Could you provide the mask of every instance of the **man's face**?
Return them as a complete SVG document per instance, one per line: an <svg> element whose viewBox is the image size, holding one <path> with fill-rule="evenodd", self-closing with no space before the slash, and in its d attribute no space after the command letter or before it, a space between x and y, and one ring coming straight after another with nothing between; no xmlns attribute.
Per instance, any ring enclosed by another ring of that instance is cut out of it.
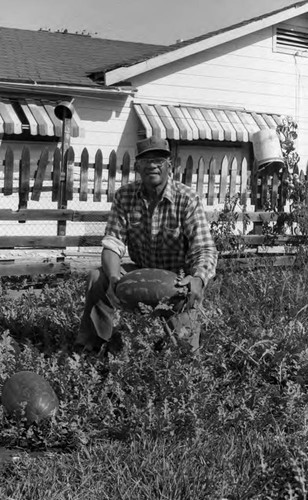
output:
<svg viewBox="0 0 308 500"><path fill-rule="evenodd" d="M145 155L141 158L137 160L136 169L140 176L142 182L146 188L151 189L165 186L167 182L170 169L170 163L168 158L164 158L158 153L152 152Z"/></svg>

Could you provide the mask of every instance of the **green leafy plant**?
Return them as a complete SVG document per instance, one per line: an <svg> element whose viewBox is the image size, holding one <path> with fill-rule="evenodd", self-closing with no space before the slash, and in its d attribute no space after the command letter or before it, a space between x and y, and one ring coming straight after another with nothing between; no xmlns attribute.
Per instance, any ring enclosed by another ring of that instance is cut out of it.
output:
<svg viewBox="0 0 308 500"><path fill-rule="evenodd" d="M291 234L305 237L308 233L308 223L307 200L308 186L306 178L302 171L300 176L298 166L300 158L296 150L296 140L298 136L297 132L298 126L292 117L288 116L282 119L281 124L277 126L277 131L279 138L284 160L284 166L280 174L280 179L281 183L280 194L285 201L286 205L283 212L278 213L278 217L275 223L271 221L263 223L263 233L273 237L280 234ZM276 207L271 206L270 195L265 209L276 211ZM306 241L298 239L298 247L300 252L303 253L303 249L302 245Z"/></svg>
<svg viewBox="0 0 308 500"><path fill-rule="evenodd" d="M277 127L277 132L280 139L280 143L283 155L285 165L285 169L290 175L295 171L300 159L295 146L295 142L298 136L297 132L298 126L294 119L290 116L288 116L283 118L281 122Z"/></svg>
<svg viewBox="0 0 308 500"><path fill-rule="evenodd" d="M59 412L54 418L30 425L23 419L16 420L0 406L1 433L0 448L13 449L19 458L4 464L0 478L1 497L18 499L42 499L41 477L44 476L44 492L48 490L49 498L107 498L113 500L120 498L154 499L163 497L176 499L271 498L306 498L308 470L307 451L308 353L308 305L308 272L305 266L287 269L269 266L264 269L221 273L210 284L199 312L202 331L199 357L192 356L184 341L173 342L160 320L149 307L136 314L119 311L116 318L116 328L123 338L123 349L107 357L73 352L73 342L77 333L84 300L85 276L73 276L54 287L45 286L39 295L29 289L13 302L4 283L0 304L0 388L9 375L24 369L33 370L46 378L55 390L60 402Z"/></svg>
<svg viewBox="0 0 308 500"><path fill-rule="evenodd" d="M211 231L216 247L219 252L230 251L241 251L244 247L243 240L241 240L239 231L238 231L237 227L239 211L235 209L239 207L239 193L231 197L228 193L225 198L224 207L221 211L219 211L217 219L212 221L210 227Z"/></svg>

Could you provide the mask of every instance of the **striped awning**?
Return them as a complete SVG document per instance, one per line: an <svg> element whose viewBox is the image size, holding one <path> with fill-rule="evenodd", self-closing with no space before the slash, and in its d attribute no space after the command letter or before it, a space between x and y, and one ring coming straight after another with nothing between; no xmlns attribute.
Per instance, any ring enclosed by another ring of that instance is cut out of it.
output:
<svg viewBox="0 0 308 500"><path fill-rule="evenodd" d="M274 114L270 114L250 112L244 110L228 109L178 105L165 105L154 104L134 103L133 106L143 126L147 137L154 135L163 138L178 140L188 140L190 141L204 139L220 141L232 141L247 142L251 140L252 134L262 129L266 129L270 128L275 129L281 121L281 116Z"/></svg>
<svg viewBox="0 0 308 500"><path fill-rule="evenodd" d="M21 134L25 131L29 131L32 136L48 136L52 137L57 136L61 137L62 133L62 122L55 116L54 109L57 103L48 101L24 99L4 99L0 98L0 134ZM80 135L80 118L75 111L71 123L71 137L77 137Z"/></svg>

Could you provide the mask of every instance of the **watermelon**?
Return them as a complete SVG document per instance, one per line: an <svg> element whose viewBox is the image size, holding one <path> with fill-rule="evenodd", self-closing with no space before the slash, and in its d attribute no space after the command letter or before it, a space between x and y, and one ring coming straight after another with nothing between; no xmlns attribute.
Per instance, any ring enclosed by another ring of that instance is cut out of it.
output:
<svg viewBox="0 0 308 500"><path fill-rule="evenodd" d="M59 401L54 391L48 382L42 376L30 371L20 371L11 376L4 384L2 392L2 404L9 414L13 414L18 417L23 416L23 411L28 423L36 422L56 414L59 406Z"/></svg>
<svg viewBox="0 0 308 500"><path fill-rule="evenodd" d="M178 277L176 273L162 269L150 268L143 268L129 272L122 277L117 284L116 289L116 295L120 301L123 308L129 310L135 310L140 303L154 307L156 307L158 303L165 299L171 299L174 297L179 296L180 290L176 285Z"/></svg>

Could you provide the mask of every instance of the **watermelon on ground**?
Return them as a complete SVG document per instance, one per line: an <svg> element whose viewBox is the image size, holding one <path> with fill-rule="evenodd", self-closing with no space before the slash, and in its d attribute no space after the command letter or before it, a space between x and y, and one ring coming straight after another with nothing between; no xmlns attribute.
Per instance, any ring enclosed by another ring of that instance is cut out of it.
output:
<svg viewBox="0 0 308 500"><path fill-rule="evenodd" d="M58 411L59 403L58 399L52 387L42 376L30 371L20 371L10 377L4 384L2 391L2 403L8 413L17 416L22 416L23 412L29 423L36 422L48 417L55 415Z"/></svg>

